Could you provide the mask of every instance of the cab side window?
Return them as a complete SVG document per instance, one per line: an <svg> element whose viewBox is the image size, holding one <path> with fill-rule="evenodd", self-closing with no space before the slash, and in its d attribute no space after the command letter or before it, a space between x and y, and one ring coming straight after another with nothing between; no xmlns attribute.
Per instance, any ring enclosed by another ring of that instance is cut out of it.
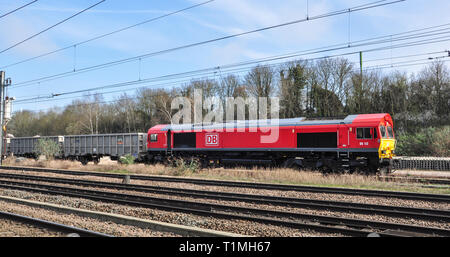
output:
<svg viewBox="0 0 450 257"><path fill-rule="evenodd" d="M150 138L150 142L157 142L157 134L151 134Z"/></svg>
<svg viewBox="0 0 450 257"><path fill-rule="evenodd" d="M380 130L381 136L382 138L386 138L386 127L384 126L380 126Z"/></svg>
<svg viewBox="0 0 450 257"><path fill-rule="evenodd" d="M357 139L372 139L371 130L371 128L358 128L356 129L357 135Z"/></svg>
<svg viewBox="0 0 450 257"><path fill-rule="evenodd" d="M363 129L361 128L357 128L356 133L357 131L357 139L363 139Z"/></svg>
<svg viewBox="0 0 450 257"><path fill-rule="evenodd" d="M393 130L391 126L388 126L387 129L388 134L389 138L394 138Z"/></svg>

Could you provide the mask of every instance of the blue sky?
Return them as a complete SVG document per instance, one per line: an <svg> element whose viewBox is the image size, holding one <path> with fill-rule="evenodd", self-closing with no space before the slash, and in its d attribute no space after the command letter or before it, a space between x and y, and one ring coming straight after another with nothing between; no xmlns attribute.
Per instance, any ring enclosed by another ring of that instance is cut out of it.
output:
<svg viewBox="0 0 450 257"><path fill-rule="evenodd" d="M88 88L218 66L342 43L353 41L448 23L450 19L447 13L450 8L450 0L407 0L395 4L343 15L291 25L178 51L103 69L21 87L9 87L8 95L21 99ZM91 42L38 59L3 69L13 82L17 83L82 68L233 34L304 18L307 13L307 0L215 0L214 2ZM108 0L96 7L10 50L0 54L0 66L4 66L89 39L99 35L202 2L197 0L150 1L138 0L127 1L119 0ZM48 27L97 2L96 0L61 1L50 0L39 0L38 2L0 19L0 28L3 34L0 38L0 49L4 49ZM363 54L365 60L450 50L448 43L435 44L367 53ZM372 2L375 0L308 0L309 17ZM64 106L76 98L68 99L55 97L50 101L14 105L13 110L18 111L23 109L44 110L54 106ZM0 15L32 0L0 0ZM427 58L428 56L367 62L367 66ZM127 94L134 95L136 87L156 86L152 84L140 84L116 89L127 90ZM416 72L424 67L419 65L395 68L409 73ZM358 50L353 49L312 55L304 58L336 54ZM104 95L105 100L112 100L124 92ZM358 54L347 57L357 63L359 59ZM181 84L178 80L165 87ZM81 93L69 96L80 99ZM96 92L114 91L110 89Z"/></svg>

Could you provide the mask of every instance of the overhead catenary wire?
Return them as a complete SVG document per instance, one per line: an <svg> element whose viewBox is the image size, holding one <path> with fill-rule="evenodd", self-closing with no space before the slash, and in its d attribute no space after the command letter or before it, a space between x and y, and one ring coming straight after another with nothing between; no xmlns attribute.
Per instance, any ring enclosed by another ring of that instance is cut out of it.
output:
<svg viewBox="0 0 450 257"><path fill-rule="evenodd" d="M194 71L180 73L175 75L183 75L191 73L200 72L207 70L213 70L219 67L221 69L244 65L249 65L263 62L264 61L271 61L297 57L302 56L321 53L331 51L335 51L349 48L346 46L341 46L343 47L338 47L307 52L303 51L299 54L277 56L270 58L265 58L259 59L233 64L217 66L210 68L202 69ZM379 51L389 49L389 50L406 47L416 46L435 43L444 42L450 40L448 36L433 38L431 40L425 41L421 40L417 41L404 43L376 48L368 49L360 50L364 52L368 52ZM380 44L386 41L377 41L360 44L355 44L350 47L358 47L365 46L373 44ZM335 56L348 55L358 53L361 51L350 52L350 53L334 55ZM409 39L414 37L408 38L400 38L395 40L404 40ZM166 75L159 78L164 78L171 75ZM327 57L334 57L332 56L324 56Z"/></svg>
<svg viewBox="0 0 450 257"><path fill-rule="evenodd" d="M408 61L396 63L392 63L384 65L376 66L370 66L365 68L364 70L389 68L398 67L402 67L415 65L426 64L431 62L416 63L412 64L406 64L409 62L417 62L422 60L415 60L413 61ZM435 41L439 39L439 40L443 40L442 42L446 41L446 38L448 37L439 37L441 38L436 38L434 39ZM383 59L365 60L365 62L381 60L386 59L388 58L381 58ZM421 41L418 41L414 44L420 45L425 42ZM391 43L390 49L392 49L392 39L393 38L389 39ZM406 47L409 45L405 44L402 44L402 47ZM407 57L418 56L416 55L411 55ZM392 66L394 65L392 64L402 64L400 65ZM392 67L387 67L387 65L389 65ZM120 90L115 91L118 92L120 92ZM448 32L444 32L442 33L446 33ZM393 57L393 58L397 58L396 57ZM399 47L401 46L399 45L398 45ZM401 57L397 57L398 58L400 58Z"/></svg>
<svg viewBox="0 0 450 257"><path fill-rule="evenodd" d="M407 64L397 65L385 64L388 65L384 67L374 66L366 67L366 68L362 70L365 71L377 69L382 69L391 68L402 67L413 66L430 64L433 62L431 61L424 61L426 62ZM123 97L118 99L106 101L102 101L86 103L71 103L70 106L81 106L98 104L102 103L104 103L102 104L119 102L125 100L135 100L135 97L131 98L123 98ZM48 107L50 108L38 109L33 109L33 111L41 111L56 110L59 108L63 108L61 107ZM43 102L52 101L53 100L48 100L44 101L40 101L27 103L24 104L31 104ZM450 62L450 60L443 60L441 61L445 63ZM15 111L12 113L16 113L21 111ZM92 95L88 95L86 96L91 96L96 94L90 94ZM72 98L76 98L74 97L69 97ZM115 92L119 92L121 91L117 91ZM148 86L143 86L146 87ZM130 89L133 90L135 89Z"/></svg>
<svg viewBox="0 0 450 257"><path fill-rule="evenodd" d="M332 51L344 49L348 49L347 45L342 47L334 48L308 52L303 51L299 54L276 56L272 58L265 58L232 64L224 65L220 66L216 66L208 68L185 72L160 76L152 78L142 79L135 81L131 81L126 84L121 83L105 86L90 88L82 90L78 90L73 92L57 93L58 94L53 93L52 97L56 96L60 96L66 94L70 94L91 91L96 90L100 90L112 87L126 86L129 83L142 83L153 82L163 80L174 79L182 77L197 75L203 75L208 74L215 71L219 67L224 70L236 67L255 64L258 63L279 60L289 58L293 58L301 56L322 53L328 51ZM369 52L386 50L390 50L394 48L408 47L417 45L421 45L427 43L434 43L435 41L428 42L418 41L403 43L399 44L369 49L365 49L346 53L336 54L335 55L319 57L313 59L325 58L349 55L355 54L361 51L365 52ZM354 44L350 47L368 46L367 45L384 43L384 41L376 41L370 42L368 43ZM415 38L410 35L407 38L403 37L398 39L406 39ZM15 102L20 104L20 99ZM424 33L418 33L422 36Z"/></svg>
<svg viewBox="0 0 450 257"><path fill-rule="evenodd" d="M38 1L39 0L35 0L31 2L30 2L15 9L4 14L0 15L0 19L15 12L28 6Z"/></svg>
<svg viewBox="0 0 450 257"><path fill-rule="evenodd" d="M391 43L390 48L396 47L398 48L406 46L401 44L393 46L392 43L394 41L401 41L420 38L423 37L427 37L444 34L450 34L450 27L448 28L442 29L419 33L414 34L405 36L397 37L393 38L393 36L403 35L413 33L411 32L423 31L424 29L415 30L411 31L384 36L372 38L350 42L350 44L344 43L327 46L323 47L300 51L295 52L283 55L280 55L271 57L267 57L267 59L278 58L282 59L287 57L300 56L304 54L308 54L312 51L315 51L315 53L332 51L345 49L364 46L376 44ZM427 41L417 41L415 42L410 42L410 44L427 44ZM378 51L378 47L377 49L369 50L372 51ZM450 24L445 24L445 26L449 26ZM444 25L440 25L435 27L440 27ZM264 60L264 58L261 58L260 61ZM365 52L370 51L368 50L364 50ZM434 26L429 28L435 28Z"/></svg>
<svg viewBox="0 0 450 257"><path fill-rule="evenodd" d="M82 10L59 22L37 33L30 36L23 40L18 42L11 46L5 49L0 51L0 54L5 52L37 36L42 34L51 29L71 19L90 9L91 9L100 4L106 1L107 0L102 0L91 6Z"/></svg>
<svg viewBox="0 0 450 257"><path fill-rule="evenodd" d="M206 44L219 41L242 36L254 33L272 29L291 25L313 20L344 14L348 12L355 12L392 4L405 1L406 0L398 0L387 2L384 0L370 3L327 13L310 17L308 19L301 19L279 24L243 32L221 37L199 42L163 50L133 57L105 63L79 69L76 71L65 72L18 83L13 84L12 87L27 84L34 84L35 82L52 79L58 79L62 77L70 76L82 73L105 68L134 61L139 59L143 59L158 55L164 54Z"/></svg>
<svg viewBox="0 0 450 257"><path fill-rule="evenodd" d="M436 54L438 54L443 53L448 51L433 51L435 52L420 53L407 55L397 56L393 56L391 55L388 57L374 59L364 60L365 63L370 62L380 61L385 60L397 59L402 58L406 58L420 56Z"/></svg>
<svg viewBox="0 0 450 257"><path fill-rule="evenodd" d="M255 60L233 64L219 66L191 71L161 76L145 79L141 79L137 81L126 82L129 83L143 83L161 80L164 80L186 76L199 75L205 75L209 74L214 71L219 67L222 69L227 69L245 65L250 65L264 61L270 61L288 58L292 58L304 55L306 55L305 53L298 55L291 55L279 57L277 56L271 59L265 58L261 60ZM407 47L411 46L424 44L424 42L418 42L421 44L417 44L417 42L411 42L407 44L401 44L369 49L366 49L360 51L367 52L371 52L376 51L386 50L394 48ZM122 83L92 88L87 89L79 91L71 92L69 93L76 93L104 89L110 87L122 86ZM314 58L309 58L310 60L342 56L356 54L360 52L359 50L357 51L351 52L332 55ZM323 52L322 49L321 51L310 52L307 54L314 54ZM52 96L59 96L68 93L64 93L52 94ZM329 49L326 51L333 50L337 50L336 48L334 49ZM444 50L439 53L445 52ZM379 41L374 43L380 43ZM432 52L427 54L433 54ZM361 46L359 45L353 45L356 46Z"/></svg>
<svg viewBox="0 0 450 257"><path fill-rule="evenodd" d="M442 59L450 57L450 56L446 55L447 56L440 56L431 58L423 59L418 59L406 61L392 63L388 63L379 65L375 65L366 67L364 70L368 71L371 70L383 69L390 68L405 67L419 65L430 64L437 60L441 61L442 62L446 62L450 61L450 60L442 60Z"/></svg>
<svg viewBox="0 0 450 257"><path fill-rule="evenodd" d="M189 76L193 75L198 77L201 76L208 76L214 74L219 67L213 67L206 69L199 70L183 73L171 74L159 77L143 79L140 78L137 80L130 81L112 84L93 88L83 89L74 91L58 93L47 96L41 96L25 99L16 100L16 104L36 102L36 100L52 98L58 96L74 94L93 91L98 90L102 90L112 88L123 87L131 85L147 83L156 82L173 79L182 78L192 78ZM351 55L359 53L359 51L354 51L352 52L342 53L329 56L325 56L312 58L304 59L304 61L308 61ZM229 66L231 67L227 67L226 73L223 75L233 74L237 72L245 72L251 69L252 67L229 69L227 68L234 68L234 66ZM438 54L441 53L447 53L447 51L436 51L432 52L401 56L393 57L396 58L401 58L418 56ZM265 66L274 67L279 66L287 62L284 61L267 65ZM392 59L392 57L387 58L381 58L365 61L368 62L386 60ZM384 48L375 48L378 50L388 50L388 46ZM373 49L366 49L365 52L375 50ZM177 82L175 83L171 83L171 85L178 84L182 82Z"/></svg>
<svg viewBox="0 0 450 257"><path fill-rule="evenodd" d="M144 86L137 87L126 89L115 90L106 92L99 93L97 92L89 94L84 94L81 96L72 96L54 99L49 99L49 97L47 96L43 96L32 99L28 99L27 102L22 102L18 104L25 104L36 103L52 101L58 101L83 97L83 98L86 97L98 95L102 95L114 93L132 91L140 89L149 88L149 85L144 85ZM163 86L179 85L183 83L187 83L191 81L190 79L185 79L183 80L179 80L174 82L170 82L155 84L150 85L153 88Z"/></svg>
<svg viewBox="0 0 450 257"><path fill-rule="evenodd" d="M204 2L187 7L179 10L173 11L163 15L156 17L128 26L100 35L94 37L83 41L78 42L69 46L63 47L40 55L25 59L21 61L13 63L0 67L1 70L6 68L15 66L24 63L34 60L69 49L103 38L123 31L155 21L182 12L183 12L212 2L216 0L211 0Z"/></svg>

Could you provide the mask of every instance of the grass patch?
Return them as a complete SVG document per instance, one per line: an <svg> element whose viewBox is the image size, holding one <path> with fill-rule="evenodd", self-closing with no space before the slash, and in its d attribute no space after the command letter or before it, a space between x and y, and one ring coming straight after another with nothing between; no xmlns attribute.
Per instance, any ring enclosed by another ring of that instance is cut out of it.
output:
<svg viewBox="0 0 450 257"><path fill-rule="evenodd" d="M127 165L134 164L135 160L135 159L132 155L128 154L124 156L121 156L119 159L119 161L122 165L123 164Z"/></svg>
<svg viewBox="0 0 450 257"><path fill-rule="evenodd" d="M116 169L118 170L100 170L98 171L105 172L119 174L130 174L130 172L126 170L120 169Z"/></svg>

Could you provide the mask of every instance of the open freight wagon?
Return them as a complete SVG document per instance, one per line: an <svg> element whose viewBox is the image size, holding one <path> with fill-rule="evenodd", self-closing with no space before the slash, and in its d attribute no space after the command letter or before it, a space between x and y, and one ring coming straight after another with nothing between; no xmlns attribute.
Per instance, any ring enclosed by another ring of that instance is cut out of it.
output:
<svg viewBox="0 0 450 257"><path fill-rule="evenodd" d="M131 155L138 160L142 159L146 153L146 149L147 133L120 133L118 134L101 134L79 135L54 136L46 137L29 137L11 138L11 142L9 145L8 153L17 156L36 158L35 146L39 138L53 140L57 141L61 149L60 153L54 156L56 158L73 160L77 160L86 165L90 160L97 164L101 157L108 156L113 160L117 160L122 156Z"/></svg>
<svg viewBox="0 0 450 257"><path fill-rule="evenodd" d="M37 158L36 147L38 140L41 139L51 140L59 144L62 149L64 141L64 136L54 136L42 137L36 136L34 137L28 137L8 138L9 143L6 144L7 149L6 154L11 155L24 157L31 158ZM59 152L53 157L58 158L62 158L64 153Z"/></svg>
<svg viewBox="0 0 450 257"><path fill-rule="evenodd" d="M113 160L118 160L121 156L130 155L138 159L141 159L141 154L145 154L146 150L146 141L147 135L144 133L123 133L119 134L103 134L81 135L74 135L64 136L64 157L68 159L78 160L85 164L90 161L98 163L100 158L104 156L109 156Z"/></svg>

